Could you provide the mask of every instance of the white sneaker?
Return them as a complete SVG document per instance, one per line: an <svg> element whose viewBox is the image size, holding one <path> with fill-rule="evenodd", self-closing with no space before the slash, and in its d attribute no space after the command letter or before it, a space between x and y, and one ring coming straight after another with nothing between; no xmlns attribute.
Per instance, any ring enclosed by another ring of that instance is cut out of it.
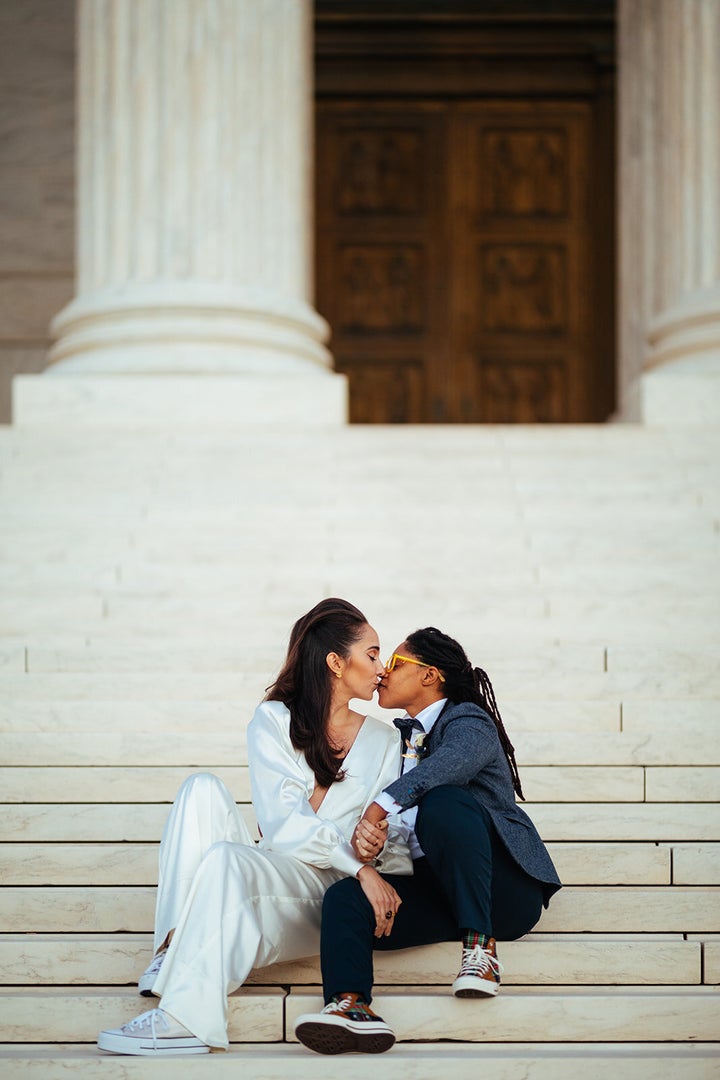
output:
<svg viewBox="0 0 720 1080"><path fill-rule="evenodd" d="M102 1050L118 1054L152 1056L189 1055L209 1053L210 1048L167 1013L160 1009L154 1009L141 1014L120 1028L102 1031L99 1036L97 1045Z"/></svg>
<svg viewBox="0 0 720 1080"><path fill-rule="evenodd" d="M138 982L138 987L140 995L148 997L153 996L153 985L157 978L168 950L163 948L153 958L149 966L141 976Z"/></svg>

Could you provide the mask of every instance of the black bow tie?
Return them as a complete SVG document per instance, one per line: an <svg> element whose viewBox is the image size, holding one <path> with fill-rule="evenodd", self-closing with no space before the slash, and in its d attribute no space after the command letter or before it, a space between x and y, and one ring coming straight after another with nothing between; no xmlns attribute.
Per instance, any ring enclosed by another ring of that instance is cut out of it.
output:
<svg viewBox="0 0 720 1080"><path fill-rule="evenodd" d="M393 723L399 730L404 744L410 739L414 730L421 731L425 731L422 725L417 719L408 717L402 717L393 719Z"/></svg>

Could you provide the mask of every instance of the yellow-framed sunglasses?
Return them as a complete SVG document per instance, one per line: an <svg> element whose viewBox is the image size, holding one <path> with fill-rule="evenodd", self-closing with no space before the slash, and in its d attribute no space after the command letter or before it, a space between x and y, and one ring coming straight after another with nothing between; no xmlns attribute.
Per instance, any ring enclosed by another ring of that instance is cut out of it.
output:
<svg viewBox="0 0 720 1080"><path fill-rule="evenodd" d="M433 666L418 660L418 659L407 657L397 653L393 653L385 665L385 669L388 673L393 671L397 663L397 662L414 664L418 666L429 667ZM441 682L445 683L445 678L438 669L438 675Z"/></svg>

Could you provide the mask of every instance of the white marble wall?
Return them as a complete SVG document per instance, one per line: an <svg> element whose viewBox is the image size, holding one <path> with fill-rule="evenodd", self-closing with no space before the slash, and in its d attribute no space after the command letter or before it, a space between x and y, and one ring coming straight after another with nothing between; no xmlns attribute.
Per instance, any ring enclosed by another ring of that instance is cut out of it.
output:
<svg viewBox="0 0 720 1080"><path fill-rule="evenodd" d="M45 366L51 316L73 296L74 163L74 0L7 0L0 7L0 424L10 420L10 386L14 374L40 371Z"/></svg>

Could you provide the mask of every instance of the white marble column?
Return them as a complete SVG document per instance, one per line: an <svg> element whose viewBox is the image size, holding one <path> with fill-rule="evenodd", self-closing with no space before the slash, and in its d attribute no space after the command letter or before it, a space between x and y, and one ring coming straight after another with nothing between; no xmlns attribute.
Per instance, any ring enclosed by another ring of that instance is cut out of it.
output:
<svg viewBox="0 0 720 1080"><path fill-rule="evenodd" d="M646 419L662 422L702 421L720 417L720 2L716 0L619 0L620 137L620 381L625 390L627 412L641 410Z"/></svg>
<svg viewBox="0 0 720 1080"><path fill-rule="evenodd" d="M55 343L50 356L53 374L174 373L279 374L328 370L327 326L312 307L312 16L310 0L78 0L78 229L76 298L53 320Z"/></svg>

